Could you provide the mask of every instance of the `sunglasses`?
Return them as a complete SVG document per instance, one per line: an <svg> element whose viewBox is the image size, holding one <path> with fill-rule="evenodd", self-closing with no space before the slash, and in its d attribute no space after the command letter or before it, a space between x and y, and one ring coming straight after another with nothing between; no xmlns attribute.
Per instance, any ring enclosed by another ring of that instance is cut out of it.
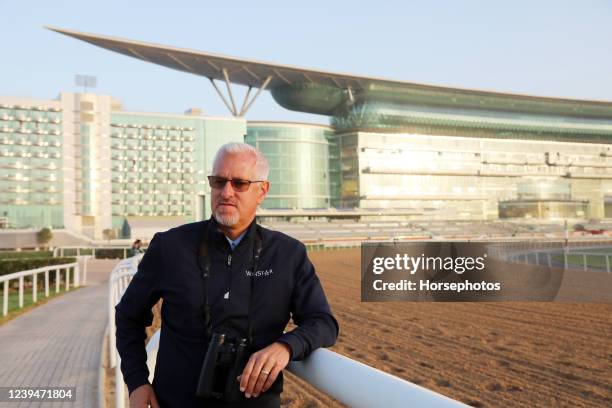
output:
<svg viewBox="0 0 612 408"><path fill-rule="evenodd" d="M243 192L247 191L252 183L256 183L265 182L265 180L258 180L254 181L241 179L228 179L223 177L215 176L208 176L209 186L214 189L220 189L224 188L227 182L229 181L234 191L239 192Z"/></svg>

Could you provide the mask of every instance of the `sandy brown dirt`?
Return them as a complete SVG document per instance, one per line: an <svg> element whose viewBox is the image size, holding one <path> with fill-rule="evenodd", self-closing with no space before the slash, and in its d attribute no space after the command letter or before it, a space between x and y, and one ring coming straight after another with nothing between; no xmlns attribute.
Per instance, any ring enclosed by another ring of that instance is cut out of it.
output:
<svg viewBox="0 0 612 408"><path fill-rule="evenodd" d="M340 337L332 350L402 378L476 407L595 407L612 406L612 304L576 303L412 303L405 302L360 303L360 254L358 249L330 252L315 252L310 255L340 325ZM342 405L295 377L287 374L282 405L293 408L338 406Z"/></svg>
<svg viewBox="0 0 612 408"><path fill-rule="evenodd" d="M612 304L586 303L408 303L402 302L360 303L360 250L334 252L316 252L311 255L341 328L340 338L333 350L365 363L473 406L493 407L612 406Z"/></svg>

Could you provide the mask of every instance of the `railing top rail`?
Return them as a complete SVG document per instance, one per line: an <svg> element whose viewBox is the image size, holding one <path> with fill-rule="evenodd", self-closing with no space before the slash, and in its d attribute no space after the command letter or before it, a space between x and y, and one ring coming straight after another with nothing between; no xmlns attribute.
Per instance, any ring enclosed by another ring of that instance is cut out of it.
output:
<svg viewBox="0 0 612 408"><path fill-rule="evenodd" d="M138 254L136 256L122 260L114 267L111 273L110 280L110 285L118 278L122 276L127 276L135 274L137 270L138 263L143 256L143 254Z"/></svg>
<svg viewBox="0 0 612 408"><path fill-rule="evenodd" d="M443 395L352 359L327 349L316 349L306 360L291 362L288 367L289 371L347 405L356 408L368 408L374 406L383 406L393 408L402 408L408 406L431 408L447 408L466 407L466 405Z"/></svg>
<svg viewBox="0 0 612 408"><path fill-rule="evenodd" d="M125 269L120 271L114 272L111 276L109 281L111 285L121 278L127 276L133 276L135 272L133 270L129 269Z"/></svg>
<svg viewBox="0 0 612 408"><path fill-rule="evenodd" d="M46 271L50 271L58 269L67 268L78 266L78 263L73 263L56 265L52 265L29 270L17 272L0 276L0 282L13 279L31 275L37 273L45 272Z"/></svg>

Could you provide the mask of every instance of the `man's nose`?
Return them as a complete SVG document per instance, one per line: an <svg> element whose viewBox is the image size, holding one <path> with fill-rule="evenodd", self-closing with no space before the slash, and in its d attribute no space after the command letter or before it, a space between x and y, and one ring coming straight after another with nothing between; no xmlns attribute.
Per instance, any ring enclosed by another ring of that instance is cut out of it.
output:
<svg viewBox="0 0 612 408"><path fill-rule="evenodd" d="M221 196L224 197L230 197L234 195L234 190L232 186L231 187L231 182L228 180L221 189Z"/></svg>

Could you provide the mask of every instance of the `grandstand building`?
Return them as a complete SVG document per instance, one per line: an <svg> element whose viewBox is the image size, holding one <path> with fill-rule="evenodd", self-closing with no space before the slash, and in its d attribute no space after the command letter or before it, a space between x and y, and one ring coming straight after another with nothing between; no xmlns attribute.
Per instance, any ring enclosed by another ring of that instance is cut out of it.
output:
<svg viewBox="0 0 612 408"><path fill-rule="evenodd" d="M144 219L199 219L209 214L205 176L211 169L211 156L221 143L244 140L262 150L271 162L271 192L259 214L267 218L355 218L367 222L380 219L416 221L524 219L571 220L612 218L612 102L542 97L426 85L299 68L72 31L53 30L132 57L208 78L230 111L230 118L214 118L191 113L178 115L126 112L109 96L89 94L62 94L57 101L17 101L13 98L0 98L1 166L8 171L0 182L1 213L11 225L62 225L99 236L104 229L125 230L124 225ZM273 122L248 122L243 118L262 91L269 91L281 106L295 111L329 115L329 125ZM235 84L249 87L243 106L237 106L231 89ZM225 81L228 91L225 96L214 81Z"/></svg>

